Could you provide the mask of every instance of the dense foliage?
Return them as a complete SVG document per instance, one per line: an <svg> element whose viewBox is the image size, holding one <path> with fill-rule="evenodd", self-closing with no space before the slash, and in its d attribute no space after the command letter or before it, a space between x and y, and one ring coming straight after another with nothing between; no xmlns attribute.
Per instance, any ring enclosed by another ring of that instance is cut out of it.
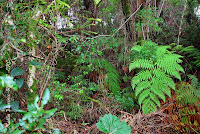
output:
<svg viewBox="0 0 200 134"><path fill-rule="evenodd" d="M15 1L11 0L6 1L2 0L0 4L0 96L0 133L89 133L94 134L103 132L108 133L122 133L126 134L133 133L199 133L200 129L200 110L199 106L200 94L199 84L200 72L200 50L199 43L200 29L199 16L194 11L200 4L198 0L156 0L152 1L142 0L83 0L79 1L73 0L19 0Z"/></svg>

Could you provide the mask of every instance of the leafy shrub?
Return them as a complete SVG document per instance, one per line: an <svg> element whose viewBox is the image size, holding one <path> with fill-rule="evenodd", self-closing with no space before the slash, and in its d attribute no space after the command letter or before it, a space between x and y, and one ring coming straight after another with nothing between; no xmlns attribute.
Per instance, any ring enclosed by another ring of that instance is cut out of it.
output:
<svg viewBox="0 0 200 134"><path fill-rule="evenodd" d="M41 106L38 105L39 97L40 96L36 96L36 97L33 104L28 104L28 112L23 110L19 110L19 105L17 101L14 102L10 104L2 104L2 102L4 101L0 100L0 110L1 110L12 107L13 111L15 112L24 114L23 118L18 120L20 121L16 123L16 121L12 120L11 121L8 128L5 128L3 124L2 124L0 119L0 133L9 133L14 134L16 133L21 134L25 132L26 131L31 132L35 132L37 129L39 133L40 130L45 130L44 125L46 121L46 119L50 118L57 110L56 108L49 110L45 111L43 108L47 103L48 102L50 97L50 93L49 89L46 89L43 95L41 103ZM14 81L12 76L7 76L5 75L0 77L0 86L5 87L14 88L12 89L17 90L18 88L16 82ZM23 127L24 130L20 130L19 128L20 126ZM0 93L1 95L2 91L2 89Z"/></svg>
<svg viewBox="0 0 200 134"><path fill-rule="evenodd" d="M183 61L179 59L183 56L181 56L172 52L168 50L171 46L159 46L155 43L150 41L144 41L143 40L142 45L137 45L131 48L132 52L133 51L135 56L129 66L129 71L133 70L134 69L139 69L139 71L137 75L132 78L131 82L132 88L133 88L135 92L135 96L138 97L138 101L139 105L142 105L142 109L145 115L156 110L158 105L160 108L160 101L158 100L162 99L164 102L165 100L165 94L169 96L170 98L171 94L170 88L175 89L175 84L172 78L171 79L172 76L180 80L181 80L181 77L178 71L184 72L183 68L178 64L182 62Z"/></svg>

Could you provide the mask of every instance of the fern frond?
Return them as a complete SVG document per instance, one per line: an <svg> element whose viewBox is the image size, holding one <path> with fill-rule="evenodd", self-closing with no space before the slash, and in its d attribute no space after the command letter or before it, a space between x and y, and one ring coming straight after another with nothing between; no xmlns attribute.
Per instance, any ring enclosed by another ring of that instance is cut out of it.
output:
<svg viewBox="0 0 200 134"><path fill-rule="evenodd" d="M168 63L166 59L166 61L164 60L159 59L155 64L158 68L160 68L166 73L172 76L173 76L178 79L181 80L180 73L179 75L178 70L177 70L173 67L176 66L176 68L177 68L184 72L184 70L178 67L180 66L176 65L174 65L178 63L169 62Z"/></svg>
<svg viewBox="0 0 200 134"><path fill-rule="evenodd" d="M144 114L147 114L153 112L157 109L155 104L150 98L146 98L148 99L144 100L142 107L142 110Z"/></svg>
<svg viewBox="0 0 200 134"><path fill-rule="evenodd" d="M159 85L160 84L156 78L154 76L151 81L152 84L150 89L152 93L156 94L156 95L164 101L165 101L165 97L164 93L160 90Z"/></svg>
<svg viewBox="0 0 200 134"><path fill-rule="evenodd" d="M153 66L153 61L145 59L139 59L132 61L130 65L129 66L129 71L130 71L136 68L138 68L151 69L155 66Z"/></svg>
<svg viewBox="0 0 200 134"><path fill-rule="evenodd" d="M160 107L160 102L155 94L151 93L150 92L150 96L149 94L151 100Z"/></svg>
<svg viewBox="0 0 200 134"><path fill-rule="evenodd" d="M136 51L140 52L142 48L141 46L137 45L133 47L132 46L131 51Z"/></svg>
<svg viewBox="0 0 200 134"><path fill-rule="evenodd" d="M200 90L198 86L198 80L194 75L190 75L187 77L191 78L191 84L190 84L186 82L182 82L178 85L178 89L176 91L177 98L179 102L179 104L183 105L183 103L186 104L194 104L199 106L200 104L199 105L200 99Z"/></svg>
<svg viewBox="0 0 200 134"><path fill-rule="evenodd" d="M161 56L162 56L169 50L166 50L172 48L169 46L161 46L155 51L157 52L155 52L158 57Z"/></svg>
<svg viewBox="0 0 200 134"><path fill-rule="evenodd" d="M168 50L171 46L158 46L157 44L150 41L144 41L142 46L138 47L133 47L134 52L135 51L139 51L141 53L135 53L137 58L130 63L129 70L131 71L132 69L139 68L140 70L138 74L132 78L131 82L132 88L133 88L135 92L135 96L139 96L138 98L138 102L141 106L142 104L142 109L145 114L152 112L156 110L156 105L160 107L160 103L159 99L161 99L165 102L166 95L171 97L171 88L175 90L175 84L172 78L169 78L172 76L180 80L181 80L181 75L180 77L179 71L183 72L184 74L184 69L177 63L181 63L183 61L179 58L182 58L182 56L173 53L172 51Z"/></svg>
<svg viewBox="0 0 200 134"><path fill-rule="evenodd" d="M119 84L121 80L120 81L120 76L118 72L112 64L106 60L102 59L98 59L96 58L94 59L85 59L86 63L92 63L93 66L95 66L95 68L99 69L99 73L100 72L100 68L104 70L105 72L104 71L105 75L105 82L109 87L110 90L115 94L119 93L117 92L120 91L120 87Z"/></svg>
<svg viewBox="0 0 200 134"><path fill-rule="evenodd" d="M146 71L142 71L138 73L135 77L132 78L132 84L138 84L139 82L147 80L152 78L151 71L147 70Z"/></svg>
<svg viewBox="0 0 200 134"><path fill-rule="evenodd" d="M141 91L147 89L150 85L151 84L150 81L146 81L148 80L144 81L143 81L139 83L135 89L135 96L137 97L139 93L140 95L140 92L143 92Z"/></svg>
<svg viewBox="0 0 200 134"><path fill-rule="evenodd" d="M148 97L150 93L150 89L146 89L148 90L144 90L139 96L138 101L139 105L141 105L143 101L144 101L146 97Z"/></svg>

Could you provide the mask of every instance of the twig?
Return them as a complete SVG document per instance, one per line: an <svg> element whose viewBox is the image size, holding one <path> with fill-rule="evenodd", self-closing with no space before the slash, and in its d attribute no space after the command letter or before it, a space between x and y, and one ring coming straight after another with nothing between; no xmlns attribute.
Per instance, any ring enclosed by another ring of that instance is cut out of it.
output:
<svg viewBox="0 0 200 134"><path fill-rule="evenodd" d="M92 101L97 103L98 104L103 107L110 113L109 109L102 104L99 100L96 100L92 98L85 95L84 95L86 98Z"/></svg>
<svg viewBox="0 0 200 134"><path fill-rule="evenodd" d="M9 46L18 51L22 53L22 54L26 53L25 52L19 49L12 44L10 43L8 43ZM29 56L40 59L45 59L39 56L35 56L29 53L28 54L28 55L21 55L24 56ZM20 57L17 57L12 60L15 60Z"/></svg>
<svg viewBox="0 0 200 134"><path fill-rule="evenodd" d="M114 37L115 34L128 22L130 18L138 12L142 5L142 3L132 15L131 13L131 16L120 26L117 30L111 37Z"/></svg>
<svg viewBox="0 0 200 134"><path fill-rule="evenodd" d="M41 104L41 100L45 89L46 89L48 81L49 81L51 72L52 71L52 67L55 61L56 56L57 57L60 46L59 45L58 47L57 40L54 34L50 32L47 28L39 24L38 25L47 31L54 39L56 47L56 50L53 57L50 68L49 67L49 72L47 78L43 87L42 89L41 87L41 92L39 96L39 104L38 102L39 106Z"/></svg>

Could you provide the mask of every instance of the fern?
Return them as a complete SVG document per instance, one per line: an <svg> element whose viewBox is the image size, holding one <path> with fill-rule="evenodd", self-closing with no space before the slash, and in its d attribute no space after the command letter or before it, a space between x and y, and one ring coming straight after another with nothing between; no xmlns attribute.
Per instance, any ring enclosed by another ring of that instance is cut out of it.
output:
<svg viewBox="0 0 200 134"><path fill-rule="evenodd" d="M133 88L135 92L135 96L138 97L138 103L143 106L142 107L144 114L147 114L156 110L158 105L160 108L160 100L161 98L164 102L166 98L166 95L170 97L171 96L171 92L170 88L175 89L175 84L172 78L171 77L177 78L177 79L181 80L181 75L180 77L179 71L184 73L184 72L183 68L177 63L181 63L181 58L183 57L168 50L171 46L159 46L155 43L150 41L144 41L141 45L137 45L135 46L131 49L135 55L134 59L132 61L129 66L129 71L133 70L134 69L140 69L137 75L132 78L131 82L132 88Z"/></svg>
<svg viewBox="0 0 200 134"><path fill-rule="evenodd" d="M121 80L120 81L120 76L118 72L112 64L106 60L102 59L96 59L96 58L91 60L89 59L85 59L85 63L87 64L91 64L96 71L100 73L102 73L101 71L102 69L105 76L105 84L108 85L109 89L115 94L119 94L120 89L121 89L119 85L119 84ZM85 70L89 71L91 67L85 66L79 66L75 68L78 69L82 71L83 72Z"/></svg>
<svg viewBox="0 0 200 134"><path fill-rule="evenodd" d="M179 53L182 53L187 55L187 57L191 57L195 59L196 60L191 62L197 67L200 67L200 50L196 48L193 46L184 47L181 45L177 45L179 46L175 46L173 49L176 51L179 51ZM174 45L173 43L172 45Z"/></svg>
<svg viewBox="0 0 200 134"><path fill-rule="evenodd" d="M95 59L94 62L97 66L98 67L104 69L106 72L105 77L105 81L106 85L108 85L110 90L115 94L118 94L120 90L120 85L119 87L120 79L120 74L119 76L118 72L113 65L109 62L103 59L99 60L100 59Z"/></svg>
<svg viewBox="0 0 200 134"><path fill-rule="evenodd" d="M199 106L200 106L199 102L200 100L200 87L198 81L198 79L193 75L188 75L188 76L190 79L191 83L185 82L183 82L178 85L178 89L176 89L176 93L179 104L180 105L186 104L184 105L191 104L195 104Z"/></svg>

